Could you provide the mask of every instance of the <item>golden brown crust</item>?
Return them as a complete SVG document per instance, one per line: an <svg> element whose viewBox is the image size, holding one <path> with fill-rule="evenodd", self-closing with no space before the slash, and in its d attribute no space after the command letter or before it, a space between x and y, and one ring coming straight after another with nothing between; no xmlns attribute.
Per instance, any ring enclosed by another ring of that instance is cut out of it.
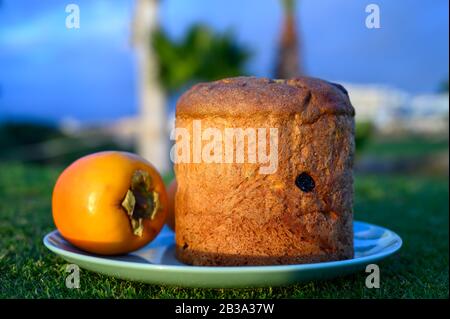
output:
<svg viewBox="0 0 450 319"><path fill-rule="evenodd" d="M181 116L185 115L201 117L211 115L217 116L226 115L238 116L256 113L299 113L303 118L303 122L314 122L320 116L324 114L345 115L354 115L354 110L344 88L340 85L313 78L303 77L286 80L272 80L267 78L245 77L223 79L218 81L197 84L181 96L177 104L176 115Z"/></svg>
<svg viewBox="0 0 450 319"><path fill-rule="evenodd" d="M233 254L214 253L202 251L198 251L190 249L186 249L180 246L176 246L176 255L179 260L186 264L200 266L241 266L264 265L302 264L309 263L316 263L330 261L334 261L351 258L352 254L348 255L336 253L323 253L319 252L314 254L306 255L297 254L295 255L271 255Z"/></svg>
<svg viewBox="0 0 450 319"><path fill-rule="evenodd" d="M192 133L194 119L202 118L202 127L214 127L222 131L226 128L278 128L278 168L275 173L266 175L257 173L261 165L257 163L175 163L175 172L178 184L175 203L177 258L186 263L197 265L259 265L305 263L347 259L353 257L353 245L352 214L353 196L354 112L344 89L320 80L304 78L286 81L296 86L269 83L267 79L237 78L197 86L184 95L177 106L176 127L183 127ZM306 193L296 186L296 178L305 171L315 181L315 189ZM247 83L248 91L232 89L243 83ZM304 102L307 92L311 93L310 102ZM274 89L267 88L274 84Z"/></svg>

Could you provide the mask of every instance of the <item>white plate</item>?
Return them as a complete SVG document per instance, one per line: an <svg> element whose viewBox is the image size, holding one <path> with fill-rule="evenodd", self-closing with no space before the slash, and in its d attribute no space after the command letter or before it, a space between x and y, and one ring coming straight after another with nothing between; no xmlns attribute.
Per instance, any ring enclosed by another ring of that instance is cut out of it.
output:
<svg viewBox="0 0 450 319"><path fill-rule="evenodd" d="M263 266L217 267L184 265L175 258L174 233L165 227L153 242L141 249L127 255L110 257L99 256L79 250L62 238L58 231L54 231L46 235L44 239L45 246L68 261L88 270L115 277L148 283L189 287L201 287L220 288L276 286L286 285L304 281L323 279L341 276L365 269L366 265L377 262L391 255L399 250L402 244L401 238L395 233L385 228L367 223L354 221L354 241L355 255L353 259L338 261L309 264Z"/></svg>

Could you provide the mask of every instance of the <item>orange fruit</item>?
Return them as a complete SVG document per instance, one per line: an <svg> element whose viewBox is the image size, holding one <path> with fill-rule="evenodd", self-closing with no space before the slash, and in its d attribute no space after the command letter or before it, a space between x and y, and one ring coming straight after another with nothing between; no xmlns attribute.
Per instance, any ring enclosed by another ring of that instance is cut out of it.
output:
<svg viewBox="0 0 450 319"><path fill-rule="evenodd" d="M96 153L80 158L65 169L59 177L54 187L52 199L52 210L54 222L61 235L72 244L86 251L105 255L124 254L140 248L153 240L160 231L166 219L168 204L167 196L162 178L153 166L142 158L134 154L123 152L110 151Z"/></svg>

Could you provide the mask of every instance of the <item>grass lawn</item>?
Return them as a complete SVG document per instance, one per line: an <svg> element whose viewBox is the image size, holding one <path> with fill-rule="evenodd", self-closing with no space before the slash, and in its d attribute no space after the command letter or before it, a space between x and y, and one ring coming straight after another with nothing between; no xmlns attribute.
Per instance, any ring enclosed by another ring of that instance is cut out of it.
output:
<svg viewBox="0 0 450 319"><path fill-rule="evenodd" d="M448 151L449 146L449 142L446 137L430 139L418 136L407 136L409 137L387 138L379 138L375 137L367 141L364 150L364 155L368 155L386 159L398 157L404 158L407 157L414 157L427 156L442 152Z"/></svg>
<svg viewBox="0 0 450 319"><path fill-rule="evenodd" d="M403 176L357 176L356 181L356 201L355 205L356 219L383 225L399 233L405 243L399 254L381 263L381 289L367 289L364 284L366 276L364 272L333 280L300 284L284 287L249 289L191 289L143 284L116 279L81 270L81 289L66 289L65 284L65 261L48 251L42 244L42 237L54 228L51 216L51 193L54 182L61 169L18 164L8 164L2 163L0 169L0 298L7 298L160 298L449 298L449 252L448 216L449 194L448 177Z"/></svg>

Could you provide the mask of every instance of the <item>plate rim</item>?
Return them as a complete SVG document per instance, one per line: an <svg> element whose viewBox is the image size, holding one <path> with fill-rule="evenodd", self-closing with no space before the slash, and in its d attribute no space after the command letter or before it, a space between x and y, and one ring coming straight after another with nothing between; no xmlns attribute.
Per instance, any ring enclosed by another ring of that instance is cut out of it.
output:
<svg viewBox="0 0 450 319"><path fill-rule="evenodd" d="M69 251L52 244L48 238L55 234L60 232L56 229L46 234L43 239L43 244L52 252L62 257L79 260L83 262L93 263L99 265L132 268L136 270L161 270L177 272L212 273L238 273L266 272L277 272L281 271L321 269L325 268L342 267L350 265L353 266L364 264L386 258L394 254L400 250L403 245L403 241L399 235L395 232L382 226L360 221L353 220L353 224L357 223L367 226L377 227L390 232L396 239L396 244L389 247L387 249L372 255L343 260L315 263L299 264L277 265L243 266L207 266L179 265L170 265L146 263L140 263L117 260L113 260L107 257L102 257L94 255L85 255Z"/></svg>

